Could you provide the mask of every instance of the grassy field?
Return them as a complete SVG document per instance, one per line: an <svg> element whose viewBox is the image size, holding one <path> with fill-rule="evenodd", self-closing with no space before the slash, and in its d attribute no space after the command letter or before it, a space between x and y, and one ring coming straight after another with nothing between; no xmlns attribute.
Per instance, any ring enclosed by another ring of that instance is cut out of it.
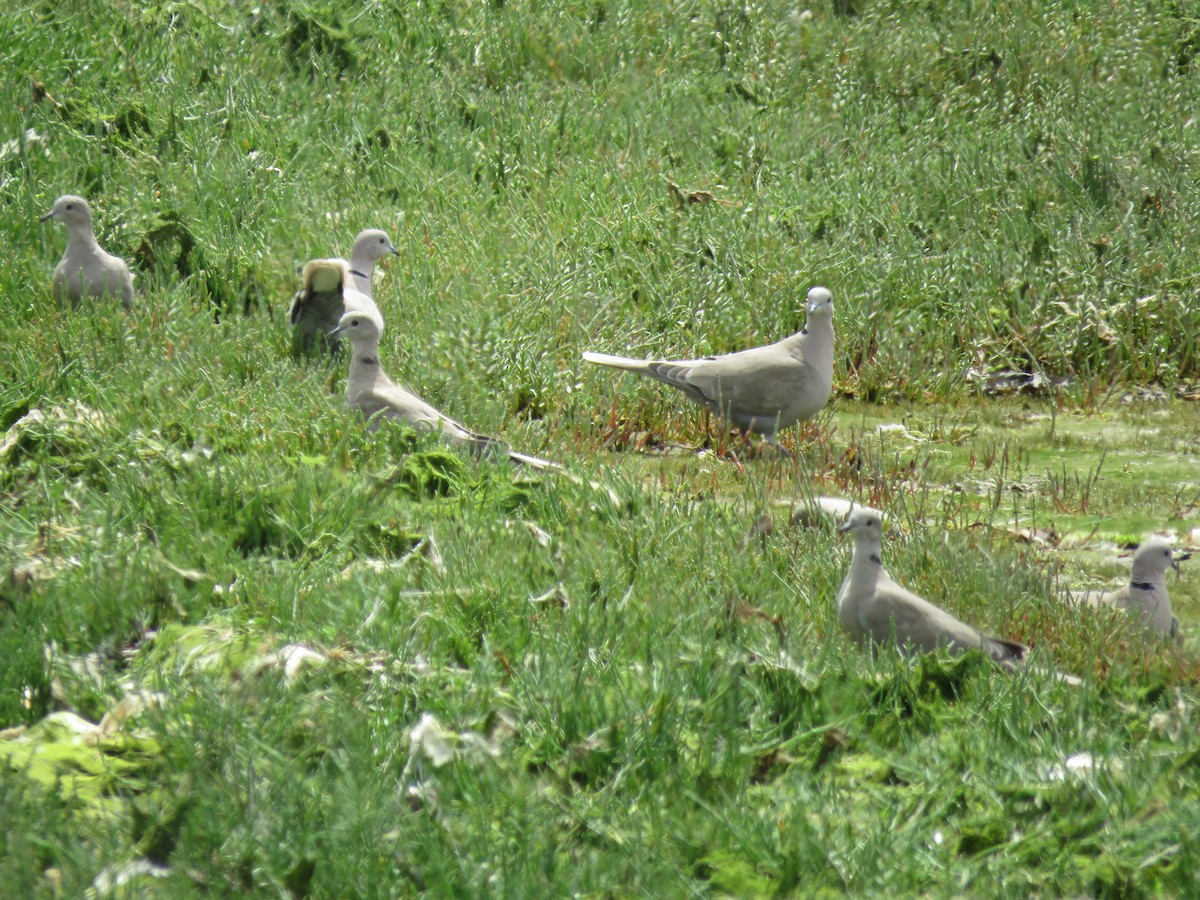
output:
<svg viewBox="0 0 1200 900"><path fill-rule="evenodd" d="M1114 585L1128 576L1118 553L1153 530L1200 547L1200 71L1200 14L1189 3L840 1L812 5L618 2L18 2L0 12L0 539L0 788L0 883L6 896L394 896L1190 896L1200 878L1200 575L1186 564L1168 583L1187 637L1180 648L1144 641L1120 618L1065 607L1063 588ZM457 419L585 475L582 483L475 461L398 427L369 436L343 405L344 361L295 362L284 313L304 260L342 253L360 228L385 227L401 253L377 275L385 368ZM783 436L794 463L715 431L706 453L703 414L660 386L585 368L581 350L686 357L762 344L798 330L812 284L835 294L835 397L822 417ZM839 635L833 605L850 553L829 522L790 522L792 508L826 494L887 509L886 563L898 580L991 632L1032 644L1038 666L1010 677L976 657L874 658ZM101 243L135 265L136 309L57 307L48 286L65 234L36 218L67 191L90 198ZM995 396L1006 372L1040 388ZM670 183L713 200L676 205ZM1051 667L1082 676L1079 688L1053 678Z"/></svg>

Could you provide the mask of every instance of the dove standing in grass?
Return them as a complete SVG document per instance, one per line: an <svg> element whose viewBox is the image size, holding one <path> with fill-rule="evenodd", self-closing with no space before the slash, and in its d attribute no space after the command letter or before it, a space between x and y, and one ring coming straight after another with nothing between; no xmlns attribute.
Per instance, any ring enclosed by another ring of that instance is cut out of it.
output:
<svg viewBox="0 0 1200 900"><path fill-rule="evenodd" d="M1072 600L1096 607L1109 607L1128 611L1133 615L1140 616L1148 632L1181 640L1182 636L1178 620L1173 614L1164 576L1168 568L1178 569L1178 560L1190 558L1188 553L1176 558L1168 541L1160 536L1152 536L1139 546L1133 556L1130 583L1111 592L1071 592Z"/></svg>
<svg viewBox="0 0 1200 900"><path fill-rule="evenodd" d="M832 390L833 360L833 301L829 289L814 286L807 294L807 321L802 331L774 344L720 356L687 361L638 360L585 351L583 358L590 362L655 378L682 391L690 400L708 407L745 433L756 432L777 450L787 453L776 441L776 432L817 414L826 405Z"/></svg>
<svg viewBox="0 0 1200 900"><path fill-rule="evenodd" d="M84 297L97 297L112 296L119 299L126 311L132 308L133 289L132 278L126 261L103 250L95 238L90 207L84 198L73 195L65 195L57 199L50 211L41 217L42 222L55 218L67 227L68 240L64 255L54 270L52 286L53 294L59 301L67 300L77 306Z"/></svg>
<svg viewBox="0 0 1200 900"><path fill-rule="evenodd" d="M352 350L347 387L347 399L351 408L360 411L367 422L369 431L376 431L384 418L393 418L407 423L415 429L439 432L450 444L466 448L476 455L506 454L512 461L540 469L562 470L556 464L511 450L503 442L470 431L394 382L381 368L379 357L381 322L369 313L349 311L341 317L335 334L350 341Z"/></svg>
<svg viewBox="0 0 1200 900"><path fill-rule="evenodd" d="M305 353L324 341L332 351L338 350L336 339L328 339L328 335L337 327L343 313L349 310L371 311L380 316L373 300L372 277L375 264L386 255L398 253L385 232L375 229L361 231L356 239L349 262L340 259L314 260L304 266L302 287L293 297L289 311L289 319L294 329L294 350ZM345 289L347 284L358 293L347 302Z"/></svg>
<svg viewBox="0 0 1200 900"><path fill-rule="evenodd" d="M854 639L879 644L895 641L902 650L930 651L943 646L956 655L971 649L978 649L1006 668L1011 669L1024 661L1028 648L1023 645L984 635L893 581L881 562L882 518L878 510L860 507L849 515L838 531L851 533L854 540L852 563L837 595L837 615L840 626Z"/></svg>
<svg viewBox="0 0 1200 900"><path fill-rule="evenodd" d="M368 229L359 233L356 237L349 262L350 266L350 273L354 278L357 289L369 297L373 297L372 280L374 268L378 261L388 255L399 255L399 250L393 245L385 232L378 229ZM336 327L336 323L332 327Z"/></svg>

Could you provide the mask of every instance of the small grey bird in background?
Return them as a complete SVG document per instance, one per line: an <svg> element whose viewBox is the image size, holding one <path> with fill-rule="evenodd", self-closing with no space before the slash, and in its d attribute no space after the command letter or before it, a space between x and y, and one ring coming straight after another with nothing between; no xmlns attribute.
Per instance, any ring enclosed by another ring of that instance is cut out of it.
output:
<svg viewBox="0 0 1200 900"><path fill-rule="evenodd" d="M50 210L39 219L43 222L52 219L60 220L67 229L68 240L65 253L53 272L52 291L56 299L78 305L84 297L101 298L107 296L117 297L126 310L132 309L133 289L132 276L125 260L108 253L101 248L95 237L90 206L84 198L74 195L65 195L58 198Z"/></svg>
<svg viewBox="0 0 1200 900"><path fill-rule="evenodd" d="M877 510L861 507L851 513L838 530L850 534L855 539L851 565L837 595L837 617L840 625L854 640L885 644L895 640L901 650L927 652L943 646L956 655L970 649L978 649L1005 668L1013 669L1025 660L1029 648L1021 644L987 636L904 588L891 579L881 561L882 517Z"/></svg>
<svg viewBox="0 0 1200 900"><path fill-rule="evenodd" d="M780 452L788 452L775 439L776 432L817 414L825 406L831 394L833 375L833 304L831 292L823 287L813 287L807 294L807 320L803 330L774 344L724 355L687 361L639 360L584 351L584 360L654 378L680 390L691 400L712 410L745 433L756 432Z"/></svg>
<svg viewBox="0 0 1200 900"><path fill-rule="evenodd" d="M288 314L293 330L293 347L298 354L310 351L321 343L334 352L338 349L337 341L327 337L337 327L343 313L351 309L371 309L379 315L373 300L372 277L376 263L385 256L398 253L385 232L377 229L361 231L356 239L349 262L341 259L313 260L305 265L301 289L294 294ZM347 283L368 303L364 303L357 297L353 298L354 305L347 305L344 288ZM333 271L335 262L344 265L348 279L339 271Z"/></svg>
<svg viewBox="0 0 1200 900"><path fill-rule="evenodd" d="M1169 541L1159 536L1151 536L1136 549L1133 556L1130 583L1110 592L1090 591L1073 591L1070 596L1073 601L1094 607L1107 607L1124 610L1139 618L1149 633L1178 640L1183 640L1178 619L1173 614L1164 576L1168 568L1178 569L1178 561L1190 558L1190 554L1174 555Z"/></svg>
<svg viewBox="0 0 1200 900"><path fill-rule="evenodd" d="M512 461L538 469L564 471L557 464L511 450L501 441L472 432L394 382L382 369L379 358L381 323L369 313L349 311L341 317L335 334L350 341L352 350L346 394L350 407L361 412L371 432L376 431L384 418L394 418L406 422L415 429L438 432L450 444L467 448L476 456L506 454Z"/></svg>

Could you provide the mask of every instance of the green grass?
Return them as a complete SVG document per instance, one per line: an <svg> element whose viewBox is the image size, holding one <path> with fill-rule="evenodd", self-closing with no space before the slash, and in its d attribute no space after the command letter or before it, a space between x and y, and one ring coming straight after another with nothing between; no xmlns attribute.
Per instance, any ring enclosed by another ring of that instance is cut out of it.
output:
<svg viewBox="0 0 1200 900"><path fill-rule="evenodd" d="M844 2L812 5L690 3L23 3L0 13L0 429L13 439L0 454L0 725L28 728L0 740L0 882L9 896L77 896L136 859L164 869L133 884L130 895L735 896L786 895L1187 896L1200 876L1196 698L1200 585L1188 565L1169 588L1188 635L1181 649L1142 641L1117 620L1064 607L1062 587L1111 585L1126 576L1116 552L1152 530L1197 545L1199 410L1186 400L1200 380L1200 196L1195 187L1200 17L1185 4ZM563 464L614 492L471 460L396 427L370 437L343 406L344 363L293 361L283 313L304 260L344 253L360 228L385 227L401 252L377 278L386 368L461 421ZM735 350L792 333L810 285L829 285L836 300L835 400L817 422L783 437L798 457L647 454L634 448L705 440L703 414L658 386L583 367L581 350L672 356ZM829 527L789 526L785 502L833 493L887 509L886 562L897 579L992 632L1033 644L1035 660L1085 677L1076 689L1034 669L1009 678L977 658L875 659L840 637L832 604L850 552ZM68 190L91 199L102 244L136 264L136 311L57 308L48 287L64 234L35 219ZM1011 369L1057 380L1049 395L988 399L966 375ZM86 742L71 737L69 712L96 723L126 695L151 699ZM412 733L429 714L458 753L447 763ZM676 210L667 180L718 199ZM1080 752L1100 762L1094 772L1057 777ZM750 535L764 512L775 520L770 536Z"/></svg>

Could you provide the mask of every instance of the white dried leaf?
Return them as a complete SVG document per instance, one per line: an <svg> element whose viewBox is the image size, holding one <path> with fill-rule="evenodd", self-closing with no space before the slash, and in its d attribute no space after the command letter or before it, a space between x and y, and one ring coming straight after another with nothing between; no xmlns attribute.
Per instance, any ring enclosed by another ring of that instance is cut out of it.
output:
<svg viewBox="0 0 1200 900"><path fill-rule="evenodd" d="M436 717L429 713L423 713L418 723L409 732L410 753L415 754L418 750L426 755L435 767L442 767L454 758L458 741L458 735L444 727Z"/></svg>
<svg viewBox="0 0 1200 900"><path fill-rule="evenodd" d="M1081 752L1072 755L1066 759L1062 765L1052 766L1046 773L1046 781L1063 781L1074 778L1084 778L1105 770L1115 774L1123 771L1123 766L1119 760L1113 759L1098 759L1088 752Z"/></svg>
<svg viewBox="0 0 1200 900"><path fill-rule="evenodd" d="M45 137L33 129L27 129L20 138L14 138L4 142L0 147L0 160L4 160L22 153L29 154L40 146L43 157L50 158L50 153L45 145L46 141Z"/></svg>
<svg viewBox="0 0 1200 900"><path fill-rule="evenodd" d="M114 706L107 711L99 724L97 734L98 738L110 738L115 736L124 724L146 708L166 704L166 693L150 691L139 691L125 696Z"/></svg>
<svg viewBox="0 0 1200 900"><path fill-rule="evenodd" d="M552 542L552 538L550 534L534 522L526 520L522 520L523 525L539 545L544 548L549 547Z"/></svg>
<svg viewBox="0 0 1200 900"><path fill-rule="evenodd" d="M418 546L415 550L422 550L430 565L437 574L441 575L445 574L446 570L443 557L434 535L431 532Z"/></svg>
<svg viewBox="0 0 1200 900"><path fill-rule="evenodd" d="M528 598L528 602L535 605L539 605L550 604L564 610L570 606L570 599L563 585L559 582L543 593Z"/></svg>
<svg viewBox="0 0 1200 900"><path fill-rule="evenodd" d="M159 551L156 555L158 562L170 571L183 579L190 584L195 584L209 577L203 572L198 570L183 568L178 566L172 562Z"/></svg>
<svg viewBox="0 0 1200 900"><path fill-rule="evenodd" d="M170 868L160 866L145 859L137 859L107 867L98 874L92 883L91 890L97 896L111 896L119 889L142 877L162 878L170 874Z"/></svg>
<svg viewBox="0 0 1200 900"><path fill-rule="evenodd" d="M318 667L328 661L326 656L303 645L294 644L283 647L279 652L284 662L285 679L290 682L295 679L302 669L307 666Z"/></svg>

